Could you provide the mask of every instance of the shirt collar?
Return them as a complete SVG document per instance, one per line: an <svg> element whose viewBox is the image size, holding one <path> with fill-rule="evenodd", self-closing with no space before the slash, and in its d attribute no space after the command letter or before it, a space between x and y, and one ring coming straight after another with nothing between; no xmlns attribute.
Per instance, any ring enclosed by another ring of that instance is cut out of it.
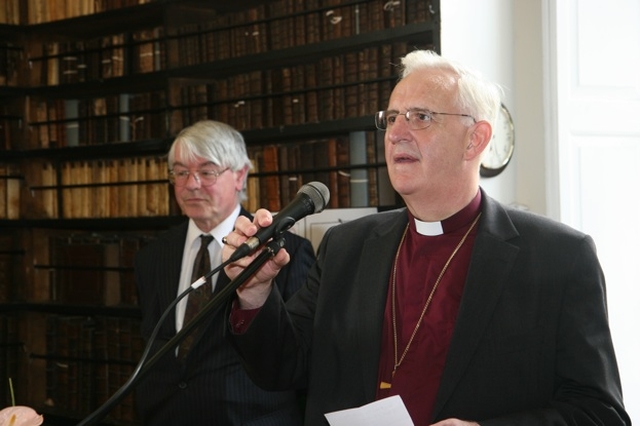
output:
<svg viewBox="0 0 640 426"><path fill-rule="evenodd" d="M212 235L219 246L222 247L222 238L228 235L234 228L235 222L240 212L240 205L238 204L229 216L207 233L204 232L198 228L193 219L189 219L189 223L188 227L186 240L188 244L192 245L196 243L200 236L204 234ZM197 247L199 247L199 242L197 242Z"/></svg>
<svg viewBox="0 0 640 426"><path fill-rule="evenodd" d="M430 236L435 236L454 231L471 222L480 211L482 198L481 191L478 192L471 202L461 210L449 217L441 221L431 222L427 222L421 221L409 213L410 221L413 225L414 231L421 235Z"/></svg>

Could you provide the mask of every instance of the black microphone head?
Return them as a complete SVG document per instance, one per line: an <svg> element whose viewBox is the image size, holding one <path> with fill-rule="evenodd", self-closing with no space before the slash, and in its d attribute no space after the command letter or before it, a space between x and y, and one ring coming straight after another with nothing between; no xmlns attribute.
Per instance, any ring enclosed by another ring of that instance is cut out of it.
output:
<svg viewBox="0 0 640 426"><path fill-rule="evenodd" d="M313 181L308 183L304 185L298 190L297 194L303 193L307 195L313 203L314 207L314 213L318 213L322 211L327 205L329 201L330 197L330 192L327 186L322 183L317 181Z"/></svg>

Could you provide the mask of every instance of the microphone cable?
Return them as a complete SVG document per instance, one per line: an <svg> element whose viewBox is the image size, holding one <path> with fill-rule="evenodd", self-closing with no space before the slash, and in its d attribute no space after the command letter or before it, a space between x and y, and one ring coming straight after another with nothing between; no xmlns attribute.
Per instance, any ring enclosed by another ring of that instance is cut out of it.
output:
<svg viewBox="0 0 640 426"><path fill-rule="evenodd" d="M186 296L206 282L206 280L223 269L226 266L234 261L230 258L213 269L201 277L193 283L177 297L171 303L164 311L151 334L139 361L129 379L104 403L99 408L84 419L76 426L83 426L92 424L92 422L98 420L106 414L106 410L112 408L112 405L116 403L128 393L130 388L135 382L147 361L152 345L155 341L162 325L178 303ZM183 327L184 333L179 332L168 343L173 342L175 338L179 336L178 343L185 338L187 333L191 328ZM271 257L276 254L270 252ZM192 323L196 323L197 316Z"/></svg>

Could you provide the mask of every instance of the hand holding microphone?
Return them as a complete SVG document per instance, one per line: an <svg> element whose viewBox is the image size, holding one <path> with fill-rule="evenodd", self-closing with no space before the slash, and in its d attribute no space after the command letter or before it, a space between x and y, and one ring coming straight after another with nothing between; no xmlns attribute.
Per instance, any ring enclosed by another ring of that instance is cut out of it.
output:
<svg viewBox="0 0 640 426"><path fill-rule="evenodd" d="M277 238L293 226L295 222L311 214L320 212L327 206L330 196L328 188L320 182L311 182L301 187L292 201L272 218L270 213L266 209L261 209L256 212L253 223L248 218L241 216L237 219L234 231L226 237L225 245L223 251L223 260L228 259L233 263L225 268L226 274L233 280L247 264L250 259L242 260L272 238ZM277 255L266 263L255 275L251 280L238 290L242 308L255 307L261 306L270 290L270 284L281 268L289 262L289 256L284 245L284 250L280 250Z"/></svg>

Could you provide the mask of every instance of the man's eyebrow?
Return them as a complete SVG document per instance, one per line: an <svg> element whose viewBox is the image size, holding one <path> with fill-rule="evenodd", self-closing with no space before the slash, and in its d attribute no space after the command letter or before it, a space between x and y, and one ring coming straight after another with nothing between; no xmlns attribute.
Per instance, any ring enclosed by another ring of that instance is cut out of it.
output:
<svg viewBox="0 0 640 426"><path fill-rule="evenodd" d="M198 164L197 163L197 167L216 166L218 165L215 162L211 161L206 161ZM187 165L181 162L174 162L172 167L179 166L187 168Z"/></svg>

